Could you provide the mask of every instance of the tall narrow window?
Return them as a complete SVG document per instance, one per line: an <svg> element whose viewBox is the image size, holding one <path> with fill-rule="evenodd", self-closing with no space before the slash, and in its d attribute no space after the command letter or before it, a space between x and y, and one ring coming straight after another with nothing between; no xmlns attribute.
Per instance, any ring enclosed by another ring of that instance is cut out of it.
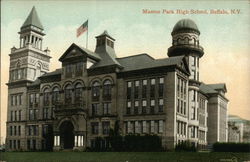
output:
<svg viewBox="0 0 250 162"><path fill-rule="evenodd" d="M15 122L16 120L17 122L17 111L14 111Z"/></svg>
<svg viewBox="0 0 250 162"><path fill-rule="evenodd" d="M159 123L159 130L158 128L159 132L159 133L163 133L163 120L160 120Z"/></svg>
<svg viewBox="0 0 250 162"><path fill-rule="evenodd" d="M99 107L99 104L97 103L93 104L92 105L92 116L95 116L99 114L99 109L98 111Z"/></svg>
<svg viewBox="0 0 250 162"><path fill-rule="evenodd" d="M76 62L76 68L75 75L78 76L82 76L83 70L83 63L82 62L78 62L77 64Z"/></svg>
<svg viewBox="0 0 250 162"><path fill-rule="evenodd" d="M131 112L131 102L129 102L131 101L127 102L127 105L126 114L130 114Z"/></svg>
<svg viewBox="0 0 250 162"><path fill-rule="evenodd" d="M112 88L111 85L111 81L109 80L105 80L103 84L103 99L106 100L111 100L111 92Z"/></svg>
<svg viewBox="0 0 250 162"><path fill-rule="evenodd" d="M21 115L21 110L19 110L19 121L23 120L21 119L22 113Z"/></svg>
<svg viewBox="0 0 250 162"><path fill-rule="evenodd" d="M162 112L163 112L163 99L159 99L159 104L158 107L159 105L158 109L160 109L157 111Z"/></svg>
<svg viewBox="0 0 250 162"><path fill-rule="evenodd" d="M30 94L29 97L29 106L32 107L34 102L34 94Z"/></svg>
<svg viewBox="0 0 250 162"><path fill-rule="evenodd" d="M191 119L194 120L195 118L195 107L192 107L191 110Z"/></svg>
<svg viewBox="0 0 250 162"><path fill-rule="evenodd" d="M108 135L109 134L110 126L110 122L106 121L108 122L102 122L103 134L104 135Z"/></svg>
<svg viewBox="0 0 250 162"><path fill-rule="evenodd" d="M17 81L18 77L18 70L15 70L15 78Z"/></svg>
<svg viewBox="0 0 250 162"><path fill-rule="evenodd" d="M180 94L180 78L177 78L177 95L179 98Z"/></svg>
<svg viewBox="0 0 250 162"><path fill-rule="evenodd" d="M132 93L132 87L131 89L132 85L132 82L127 82L127 99L131 99Z"/></svg>
<svg viewBox="0 0 250 162"><path fill-rule="evenodd" d="M49 117L49 111L48 113L49 109L47 108L43 108L43 117L44 119L48 119Z"/></svg>
<svg viewBox="0 0 250 162"><path fill-rule="evenodd" d="M14 127L10 126L10 136L14 135L13 134L13 128Z"/></svg>
<svg viewBox="0 0 250 162"><path fill-rule="evenodd" d="M99 82L95 81L92 86L92 100L95 101L99 101L100 91L100 86Z"/></svg>
<svg viewBox="0 0 250 162"><path fill-rule="evenodd" d="M155 127L155 122L152 120L151 119L150 126L150 132L153 133L154 133L155 130L154 125Z"/></svg>
<svg viewBox="0 0 250 162"><path fill-rule="evenodd" d="M15 105L14 104L14 96L13 95L9 96L11 97L11 106Z"/></svg>
<svg viewBox="0 0 250 162"><path fill-rule="evenodd" d="M11 116L10 117L11 119L9 120L13 121L13 111L11 111Z"/></svg>
<svg viewBox="0 0 250 162"><path fill-rule="evenodd" d="M150 113L152 114L156 111L154 110L155 108L155 100L151 100L150 103Z"/></svg>
<svg viewBox="0 0 250 162"><path fill-rule="evenodd" d="M183 81L184 80L180 79L180 88L181 94L181 98L183 98Z"/></svg>
<svg viewBox="0 0 250 162"><path fill-rule="evenodd" d="M138 108L139 110L139 101L135 101L134 106L134 114L138 114L139 112Z"/></svg>
<svg viewBox="0 0 250 162"><path fill-rule="evenodd" d="M111 103L103 103L103 113L104 115L108 115L111 114Z"/></svg>
<svg viewBox="0 0 250 162"><path fill-rule="evenodd" d="M17 127L15 125L14 128L14 136L16 136L17 130L16 131Z"/></svg>
<svg viewBox="0 0 250 162"><path fill-rule="evenodd" d="M186 115L186 102L184 100L183 105L184 103L183 110L183 114Z"/></svg>
<svg viewBox="0 0 250 162"><path fill-rule="evenodd" d="M151 80L150 84L151 82L150 87L150 97L153 98L155 97L155 79L151 79Z"/></svg>
<svg viewBox="0 0 250 162"><path fill-rule="evenodd" d="M164 84L164 78L159 78L159 88L158 93L159 91L159 97L163 97L164 88L163 90Z"/></svg>
<svg viewBox="0 0 250 162"><path fill-rule="evenodd" d="M39 100L39 93L35 93L34 96L35 94L35 106L38 106Z"/></svg>
<svg viewBox="0 0 250 162"><path fill-rule="evenodd" d="M59 88L55 87L52 91L52 102L54 106L57 102L59 102L60 99Z"/></svg>
<svg viewBox="0 0 250 162"><path fill-rule="evenodd" d="M20 94L18 95L19 99L19 105L22 105L22 95Z"/></svg>
<svg viewBox="0 0 250 162"><path fill-rule="evenodd" d="M49 89L48 88L44 90L44 96L43 94L44 100L44 106L48 106L49 104Z"/></svg>
<svg viewBox="0 0 250 162"><path fill-rule="evenodd" d="M72 66L73 65L69 64L65 66L66 70L65 69L66 78L72 77Z"/></svg>
<svg viewBox="0 0 250 162"><path fill-rule="evenodd" d="M65 88L65 103L67 104L71 104L72 102L72 86L71 85L67 85Z"/></svg>
<svg viewBox="0 0 250 162"><path fill-rule="evenodd" d="M142 126L143 124L143 131L141 132L146 133L147 133L147 121L143 121Z"/></svg>
<svg viewBox="0 0 250 162"><path fill-rule="evenodd" d="M29 109L29 120L34 120L34 110L33 109Z"/></svg>
<svg viewBox="0 0 250 162"><path fill-rule="evenodd" d="M147 102L148 101L144 100L142 102L142 113L145 114L146 114Z"/></svg>
<svg viewBox="0 0 250 162"><path fill-rule="evenodd" d="M91 130L92 134L96 134L94 135L98 134L99 126L98 122L94 122L92 123L91 124Z"/></svg>
<svg viewBox="0 0 250 162"><path fill-rule="evenodd" d="M142 98L146 98L147 96L147 80L143 80L142 89Z"/></svg>
<svg viewBox="0 0 250 162"><path fill-rule="evenodd" d="M187 85L185 80L183 84L184 92L183 91L184 95L184 99L186 99L186 93Z"/></svg>
<svg viewBox="0 0 250 162"><path fill-rule="evenodd" d="M41 65L39 63L36 68L36 77L42 76L41 75Z"/></svg>
<svg viewBox="0 0 250 162"><path fill-rule="evenodd" d="M83 88L81 83L77 83L79 84L76 84L75 89L75 103L78 104L78 103L81 104L82 102L82 98L83 100L82 95L83 89L82 91Z"/></svg>
<svg viewBox="0 0 250 162"><path fill-rule="evenodd" d="M18 134L20 137L21 133L21 126L18 126Z"/></svg>
<svg viewBox="0 0 250 162"><path fill-rule="evenodd" d="M21 79L21 71L22 73L21 69L18 69L18 74L17 79Z"/></svg>
<svg viewBox="0 0 250 162"><path fill-rule="evenodd" d="M34 109L34 118L35 120L38 119L38 109Z"/></svg>
<svg viewBox="0 0 250 162"><path fill-rule="evenodd" d="M185 36L184 43L185 44L189 44L189 39L186 37Z"/></svg>
<svg viewBox="0 0 250 162"><path fill-rule="evenodd" d="M196 92L197 91L193 90L193 101L196 101Z"/></svg>
<svg viewBox="0 0 250 162"><path fill-rule="evenodd" d="M138 99L139 97L139 81L135 81L135 86L134 93L135 99Z"/></svg>
<svg viewBox="0 0 250 162"><path fill-rule="evenodd" d="M181 99L180 106L180 112L182 115L183 111L183 101Z"/></svg>
<svg viewBox="0 0 250 162"><path fill-rule="evenodd" d="M177 99L177 111L179 114L180 110L180 99Z"/></svg>

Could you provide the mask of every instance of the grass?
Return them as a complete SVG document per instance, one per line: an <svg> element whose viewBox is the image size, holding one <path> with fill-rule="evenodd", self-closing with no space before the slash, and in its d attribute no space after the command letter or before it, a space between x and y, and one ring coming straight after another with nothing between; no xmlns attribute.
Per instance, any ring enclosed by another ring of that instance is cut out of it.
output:
<svg viewBox="0 0 250 162"><path fill-rule="evenodd" d="M235 161L237 158L237 162L242 161L250 161L250 153L234 153L214 152L210 153L206 152L201 152L197 153L191 152L0 152L0 161L15 162L74 162L205 162L210 161L208 162L227 161Z"/></svg>

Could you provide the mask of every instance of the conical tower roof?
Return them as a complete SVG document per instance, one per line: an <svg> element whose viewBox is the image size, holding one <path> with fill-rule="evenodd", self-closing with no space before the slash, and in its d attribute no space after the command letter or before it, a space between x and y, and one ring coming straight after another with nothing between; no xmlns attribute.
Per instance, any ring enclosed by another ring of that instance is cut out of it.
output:
<svg viewBox="0 0 250 162"><path fill-rule="evenodd" d="M35 8L34 5L29 15L22 26L21 29L26 27L29 26L34 26L40 28L42 31L43 29L43 27L41 23Z"/></svg>

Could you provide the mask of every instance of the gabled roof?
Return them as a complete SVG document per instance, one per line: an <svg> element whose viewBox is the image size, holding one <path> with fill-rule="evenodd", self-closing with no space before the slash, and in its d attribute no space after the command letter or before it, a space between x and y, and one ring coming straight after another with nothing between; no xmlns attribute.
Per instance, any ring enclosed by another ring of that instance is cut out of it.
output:
<svg viewBox="0 0 250 162"><path fill-rule="evenodd" d="M86 54L87 56L96 61L99 61L101 58L98 54L87 49L83 47L79 46L74 43L64 52L64 53L59 59L59 61L62 61L69 53L71 49L75 47L75 48L79 49L82 53L82 54Z"/></svg>
<svg viewBox="0 0 250 162"><path fill-rule="evenodd" d="M203 83L201 83L199 88L200 88L201 91L206 94L218 93L218 92L208 85L207 85Z"/></svg>
<svg viewBox="0 0 250 162"><path fill-rule="evenodd" d="M225 83L211 84L206 84L202 83L200 86L200 90L204 93L206 94L219 93L218 89L219 90L224 90L222 91L226 92L226 87Z"/></svg>
<svg viewBox="0 0 250 162"><path fill-rule="evenodd" d="M34 6L33 7L29 15L22 26L21 29L28 26L34 26L39 28L43 30L43 27L41 23L36 10Z"/></svg>
<svg viewBox="0 0 250 162"><path fill-rule="evenodd" d="M62 69L55 69L57 70L47 73L46 73L43 75L38 78L40 78L54 75L58 75L62 73Z"/></svg>
<svg viewBox="0 0 250 162"><path fill-rule="evenodd" d="M121 58L117 58L118 61L124 68L121 70L125 72L126 71L139 70L149 68L159 67L163 66L167 66L176 65L183 61L184 56L180 56L167 58L161 59L155 59L150 56L149 55L144 53L145 54L141 54L127 57Z"/></svg>
<svg viewBox="0 0 250 162"><path fill-rule="evenodd" d="M101 58L101 60L93 65L92 67L91 65L91 69L99 67L101 67L113 65L117 65L118 67L122 67L120 63L119 63L115 57L112 57L112 55L105 52L101 53L98 53L98 54Z"/></svg>
<svg viewBox="0 0 250 162"><path fill-rule="evenodd" d="M207 84L215 90L224 90L222 91L227 92L226 84L224 83L219 83L215 84Z"/></svg>

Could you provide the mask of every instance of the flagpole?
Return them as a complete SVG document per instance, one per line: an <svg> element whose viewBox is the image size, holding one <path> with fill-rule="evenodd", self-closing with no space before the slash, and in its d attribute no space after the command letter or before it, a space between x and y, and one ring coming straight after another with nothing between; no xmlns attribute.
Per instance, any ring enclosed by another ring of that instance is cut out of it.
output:
<svg viewBox="0 0 250 162"><path fill-rule="evenodd" d="M86 43L86 50L88 47L88 30L87 28L87 32Z"/></svg>
<svg viewBox="0 0 250 162"><path fill-rule="evenodd" d="M87 24L87 31L86 44L86 50L88 47L88 29L89 31L88 22ZM88 21L88 20L87 19L87 21Z"/></svg>

